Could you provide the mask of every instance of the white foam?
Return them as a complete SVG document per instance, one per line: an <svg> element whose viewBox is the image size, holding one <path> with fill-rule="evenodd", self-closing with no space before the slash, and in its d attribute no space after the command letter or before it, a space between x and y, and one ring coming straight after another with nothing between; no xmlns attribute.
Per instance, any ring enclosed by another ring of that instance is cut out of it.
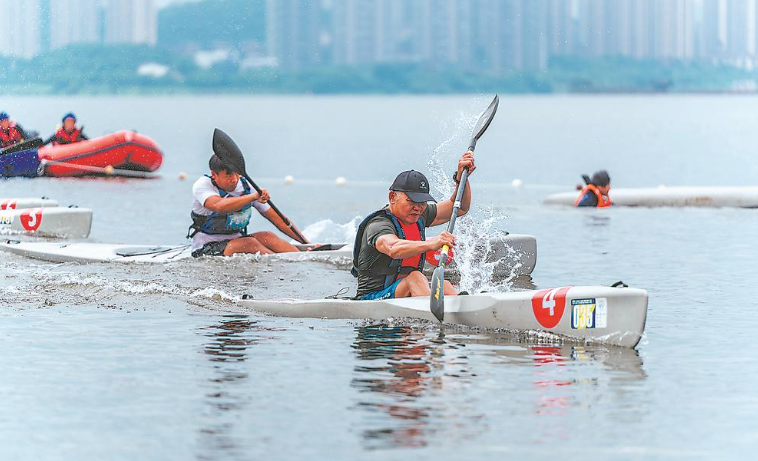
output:
<svg viewBox="0 0 758 461"><path fill-rule="evenodd" d="M303 231L303 233L307 239L313 242L340 243L345 243L352 244L356 234L358 226L363 217L357 216L350 221L344 224L336 223L329 219L321 220L306 227Z"/></svg>
<svg viewBox="0 0 758 461"><path fill-rule="evenodd" d="M204 288L202 289L198 289L191 292L190 295L192 297L202 298L212 300L225 300L233 302L239 301L242 298L238 296L233 296L222 291L214 288Z"/></svg>

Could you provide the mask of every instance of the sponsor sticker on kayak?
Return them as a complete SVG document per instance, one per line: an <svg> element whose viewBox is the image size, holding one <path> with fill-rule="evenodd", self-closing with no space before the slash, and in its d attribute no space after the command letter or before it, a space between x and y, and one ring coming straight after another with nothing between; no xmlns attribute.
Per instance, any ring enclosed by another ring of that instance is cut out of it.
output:
<svg viewBox="0 0 758 461"><path fill-rule="evenodd" d="M607 298L584 298L571 300L571 329L582 329L607 328Z"/></svg>
<svg viewBox="0 0 758 461"><path fill-rule="evenodd" d="M532 306L535 317L544 328L553 328L558 325L564 313L566 302L566 296L571 287L560 287L562 288L547 289L538 291L532 298Z"/></svg>
<svg viewBox="0 0 758 461"><path fill-rule="evenodd" d="M12 214L0 214L0 225L12 225L14 220L14 215Z"/></svg>

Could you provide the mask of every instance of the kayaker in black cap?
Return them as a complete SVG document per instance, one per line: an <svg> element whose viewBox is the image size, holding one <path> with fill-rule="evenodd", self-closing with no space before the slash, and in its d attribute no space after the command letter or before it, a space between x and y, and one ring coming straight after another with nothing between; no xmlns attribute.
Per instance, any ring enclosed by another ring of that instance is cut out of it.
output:
<svg viewBox="0 0 758 461"><path fill-rule="evenodd" d="M584 177L586 184L581 190L581 192L575 203L576 207L592 207L603 208L613 206L609 194L611 187L610 178L608 172L603 169L593 174L592 178Z"/></svg>
<svg viewBox="0 0 758 461"><path fill-rule="evenodd" d="M455 236L445 231L436 237L426 240L425 228L447 223L452 215L455 191L450 199L437 204L430 194L429 181L422 173L411 170L399 174L390 188L388 206L369 215L359 226L355 242L352 274L358 278L357 300L385 299L431 295L429 282L422 272L425 260L444 245L455 246ZM467 152L460 160L452 178L457 184L464 169L475 170L473 153ZM461 202L459 216L465 215L469 209L471 201L471 188L467 185ZM445 295L454 295L458 292L445 280Z"/></svg>

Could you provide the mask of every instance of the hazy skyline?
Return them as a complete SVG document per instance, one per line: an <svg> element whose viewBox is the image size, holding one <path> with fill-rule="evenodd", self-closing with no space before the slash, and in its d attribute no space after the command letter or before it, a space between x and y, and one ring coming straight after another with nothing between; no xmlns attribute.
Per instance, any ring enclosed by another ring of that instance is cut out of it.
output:
<svg viewBox="0 0 758 461"><path fill-rule="evenodd" d="M156 0L156 5L160 8L171 5L172 4L176 4L201 1L199 0Z"/></svg>

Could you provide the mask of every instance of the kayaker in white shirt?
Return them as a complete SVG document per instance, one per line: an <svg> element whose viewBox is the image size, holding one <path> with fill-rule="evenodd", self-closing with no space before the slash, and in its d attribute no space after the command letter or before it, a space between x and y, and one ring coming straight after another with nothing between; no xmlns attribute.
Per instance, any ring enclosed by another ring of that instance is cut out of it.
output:
<svg viewBox="0 0 758 461"><path fill-rule="evenodd" d="M258 253L265 254L301 251L269 230L247 234L253 208L287 236L297 239L295 234L271 208L267 203L270 197L268 191L262 188L260 194L252 189L251 185L214 153L209 162L211 175L202 177L193 184L193 201L192 215L193 223L190 227L188 237L192 238L192 253L193 257L208 256L229 256L239 253Z"/></svg>

